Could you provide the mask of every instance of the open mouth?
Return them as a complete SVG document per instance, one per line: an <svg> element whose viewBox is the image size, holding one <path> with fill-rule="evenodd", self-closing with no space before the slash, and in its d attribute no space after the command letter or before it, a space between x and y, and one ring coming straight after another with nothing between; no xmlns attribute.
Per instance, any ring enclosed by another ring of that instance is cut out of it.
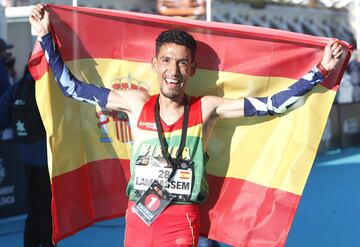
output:
<svg viewBox="0 0 360 247"><path fill-rule="evenodd" d="M178 79L168 79L170 78L164 80L167 82L165 83L173 85L177 85L182 83L182 80Z"/></svg>

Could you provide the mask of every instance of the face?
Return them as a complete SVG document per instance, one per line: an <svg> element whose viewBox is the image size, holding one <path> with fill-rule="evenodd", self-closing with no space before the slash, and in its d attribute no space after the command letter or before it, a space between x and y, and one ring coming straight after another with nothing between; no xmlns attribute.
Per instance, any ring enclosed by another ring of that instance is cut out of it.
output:
<svg viewBox="0 0 360 247"><path fill-rule="evenodd" d="M153 58L152 63L152 67L157 76L158 81L161 95L167 98L174 100L181 98L184 94L185 87L190 77L195 73L196 67L193 61L190 49L184 46L173 43L166 43L162 45L157 56Z"/></svg>

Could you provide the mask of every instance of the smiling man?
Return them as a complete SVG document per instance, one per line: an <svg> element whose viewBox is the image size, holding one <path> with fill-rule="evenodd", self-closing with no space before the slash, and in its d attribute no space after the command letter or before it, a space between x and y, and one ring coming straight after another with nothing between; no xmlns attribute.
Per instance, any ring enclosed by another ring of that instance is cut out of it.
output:
<svg viewBox="0 0 360 247"><path fill-rule="evenodd" d="M64 63L54 45L49 30L49 15L42 4L38 4L31 12L29 19L34 29L38 32L39 40L56 80L65 96L113 110L126 112L129 117L133 139L133 147L131 161L131 176L127 189L129 199L126 222L125 246L197 246L200 222L199 205L208 197L208 187L205 176L206 161L207 157L205 153L212 131L218 119L235 118L258 115L258 116L279 114L283 113L301 97L311 90L316 84L321 83L338 62L343 53L343 47L333 40L326 46L322 60L311 71L285 90L268 97L229 99L213 96L196 97L185 94L185 89L190 77L196 73L195 55L196 51L196 41L189 33L179 30L169 30L161 33L156 40L156 53L152 61L152 69L156 73L160 91L158 95L149 96L147 92L135 90L112 90L83 82L74 77Z"/></svg>

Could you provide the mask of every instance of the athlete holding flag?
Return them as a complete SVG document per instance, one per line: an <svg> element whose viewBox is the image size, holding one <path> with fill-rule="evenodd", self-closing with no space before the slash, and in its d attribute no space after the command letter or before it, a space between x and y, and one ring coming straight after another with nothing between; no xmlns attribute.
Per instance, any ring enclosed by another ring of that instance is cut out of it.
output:
<svg viewBox="0 0 360 247"><path fill-rule="evenodd" d="M32 26L37 32L39 40L54 76L65 96L113 110L122 111L128 114L134 141L131 160L131 176L127 189L129 200L126 221L125 246L197 246L200 222L199 205L208 197L208 186L205 178L206 148L217 120L221 119L281 114L319 83L322 83L337 64L343 53L343 46L335 40L330 41L324 50L324 54L320 63L312 68L311 71L285 90L268 97L261 97L230 99L214 96L193 97L185 94L185 89L190 77L196 73L195 55L197 43L189 33L179 30L169 30L161 33L156 40L156 52L152 60L152 69L156 73L160 91L158 95L150 96L147 92L136 90L116 90L104 88L81 81L74 77L65 64L53 43L52 36L49 31L50 21L45 5L39 4L32 9L29 19Z"/></svg>

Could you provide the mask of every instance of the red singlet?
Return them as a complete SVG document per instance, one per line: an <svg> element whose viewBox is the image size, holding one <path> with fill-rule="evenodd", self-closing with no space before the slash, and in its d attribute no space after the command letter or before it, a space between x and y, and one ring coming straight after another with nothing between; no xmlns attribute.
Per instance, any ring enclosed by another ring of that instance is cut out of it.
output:
<svg viewBox="0 0 360 247"><path fill-rule="evenodd" d="M125 247L184 247L197 246L199 236L200 218L199 204L179 205L169 205L149 227L133 212L131 208L135 203L129 200L126 216L126 221L125 238L124 243Z"/></svg>

